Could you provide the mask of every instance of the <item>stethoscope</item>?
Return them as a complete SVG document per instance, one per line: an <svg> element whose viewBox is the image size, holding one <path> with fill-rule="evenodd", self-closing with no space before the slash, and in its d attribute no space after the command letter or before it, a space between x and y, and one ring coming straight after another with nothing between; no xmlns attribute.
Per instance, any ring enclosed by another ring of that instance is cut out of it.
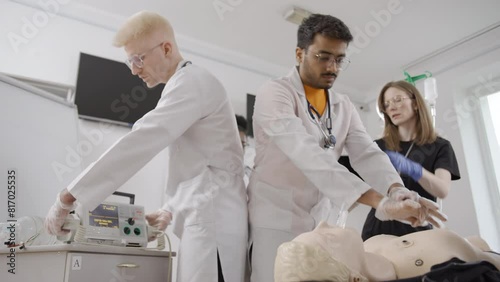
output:
<svg viewBox="0 0 500 282"><path fill-rule="evenodd" d="M324 139L324 146L322 146L326 149L334 149L336 144L336 138L332 133L332 124L331 111L329 95L330 94L326 93L327 99L328 110L328 115L326 121L326 127L328 131L328 134L324 131L322 126L320 122L320 118L321 116L317 110L312 106L306 98L308 106L308 111L315 124L316 124L323 135Z"/></svg>
<svg viewBox="0 0 500 282"><path fill-rule="evenodd" d="M187 61L179 68L181 69L187 66L188 65L192 64L192 62L191 61Z"/></svg>

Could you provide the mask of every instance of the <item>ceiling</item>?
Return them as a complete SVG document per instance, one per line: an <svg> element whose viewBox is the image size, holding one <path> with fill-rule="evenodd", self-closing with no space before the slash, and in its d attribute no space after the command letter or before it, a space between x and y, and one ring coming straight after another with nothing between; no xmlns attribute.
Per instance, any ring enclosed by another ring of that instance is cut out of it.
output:
<svg viewBox="0 0 500 282"><path fill-rule="evenodd" d="M150 0L133 1L113 0L73 0L104 13L121 17L127 17L140 10L157 11L169 19L177 33L226 49L238 52L283 67L290 68L295 62L296 31L297 26L284 20L282 15L293 6L301 7L315 13L331 14L343 20L349 27L355 38L351 46L351 65L339 78L334 87L338 90L350 95L353 101L366 102L375 99L378 90L387 81L403 78L403 68L416 60L459 41L492 25L500 22L500 0L479 0L475 1L463 0L390 0L386 1L378 0L345 1L321 0L298 1L286 0L172 0L168 1Z"/></svg>

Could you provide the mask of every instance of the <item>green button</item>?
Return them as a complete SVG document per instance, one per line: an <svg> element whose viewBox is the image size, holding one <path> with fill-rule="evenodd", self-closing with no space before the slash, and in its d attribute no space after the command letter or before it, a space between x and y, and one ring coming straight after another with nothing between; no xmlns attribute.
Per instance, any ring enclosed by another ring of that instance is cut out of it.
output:
<svg viewBox="0 0 500 282"><path fill-rule="evenodd" d="M138 228L134 228L134 234L136 235L140 235L141 234L141 230Z"/></svg>
<svg viewBox="0 0 500 282"><path fill-rule="evenodd" d="M129 235L131 231L129 227L125 227L124 229L124 233L128 235Z"/></svg>

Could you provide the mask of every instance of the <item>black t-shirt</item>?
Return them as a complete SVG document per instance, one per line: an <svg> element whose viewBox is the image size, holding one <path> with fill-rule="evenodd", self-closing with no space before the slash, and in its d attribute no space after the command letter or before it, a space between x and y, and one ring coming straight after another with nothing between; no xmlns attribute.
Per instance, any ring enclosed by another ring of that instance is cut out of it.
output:
<svg viewBox="0 0 500 282"><path fill-rule="evenodd" d="M435 142L421 146L414 144L409 153L408 152L411 146L412 142L400 142L401 151L398 152L404 155L408 154L408 158L422 165L423 168L433 173L439 168L445 169L450 172L452 181L460 179L460 175L458 165L454 151L449 141L443 138L438 137ZM402 223L398 221L381 221L375 218L375 209L371 209L367 216L362 232L362 238L365 240L373 236L381 234L387 234L401 236L418 231L430 229L433 227L429 225L424 227L414 228L410 225ZM421 196L436 201L436 198L431 195L427 191L411 178L405 175L401 175L404 185L410 190L415 191ZM387 150L385 143L381 138L375 141L383 152Z"/></svg>

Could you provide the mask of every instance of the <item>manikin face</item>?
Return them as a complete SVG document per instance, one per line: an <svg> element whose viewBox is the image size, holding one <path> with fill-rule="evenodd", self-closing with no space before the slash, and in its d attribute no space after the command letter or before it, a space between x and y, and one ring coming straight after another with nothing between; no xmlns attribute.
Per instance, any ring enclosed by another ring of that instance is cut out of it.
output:
<svg viewBox="0 0 500 282"><path fill-rule="evenodd" d="M356 233L353 229L348 228L344 229L327 225L327 224L323 222L312 231L310 232L303 233L295 238L294 241L318 246L329 252L331 256L336 258L355 269L359 271L362 269L362 261L360 257L363 252L363 247L361 238Z"/></svg>
<svg viewBox="0 0 500 282"><path fill-rule="evenodd" d="M275 281L381 281L394 280L396 277L394 268L391 262L378 255L366 253L363 246L363 242L360 235L354 229L331 226L324 222L320 222L318 226L311 232L302 233L291 241L281 245L276 258L275 269Z"/></svg>
<svg viewBox="0 0 500 282"><path fill-rule="evenodd" d="M130 42L124 46L129 61L137 63L129 63L129 66L133 75L139 76L146 84L150 88L151 88L161 83L166 83L177 67L172 65L168 58L168 54L171 49L170 43L163 41L159 37L151 36L145 39L137 39Z"/></svg>
<svg viewBox="0 0 500 282"><path fill-rule="evenodd" d="M399 126L406 124L412 123L416 122L416 114L415 110L414 99L408 94L404 91L397 88L391 87L386 90L384 94L384 110L391 120L394 125Z"/></svg>
<svg viewBox="0 0 500 282"><path fill-rule="evenodd" d="M314 38L313 43L305 49L297 48L296 51L297 60L299 61L299 71L301 79L304 84L317 89L327 89L331 88L338 75L339 71L338 64L331 61L329 62L323 58L332 56L337 60L346 56L347 43L339 39L334 39L318 34Z"/></svg>

